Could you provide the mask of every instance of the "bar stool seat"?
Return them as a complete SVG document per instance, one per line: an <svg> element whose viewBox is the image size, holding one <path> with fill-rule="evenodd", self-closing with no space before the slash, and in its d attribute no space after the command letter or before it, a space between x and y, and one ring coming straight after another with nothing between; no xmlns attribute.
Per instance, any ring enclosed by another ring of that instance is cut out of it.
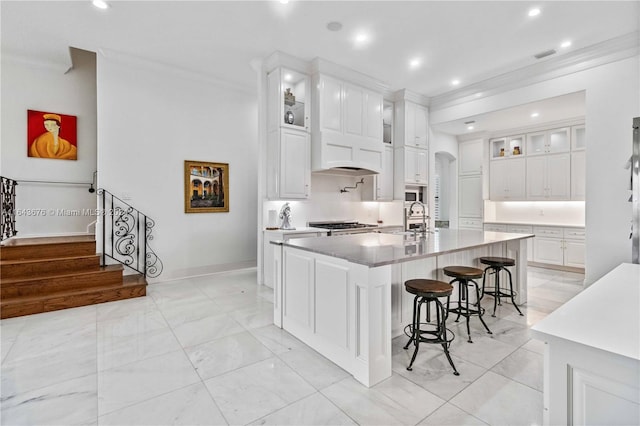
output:
<svg viewBox="0 0 640 426"><path fill-rule="evenodd" d="M414 362L419 349L420 343L438 344L442 345L446 356L450 364L454 371L454 375L459 375L449 353L449 347L454 338L454 333L446 328L446 319L447 315L443 305L438 298L448 298L452 294L453 288L450 284L440 281L428 279L413 279L405 281L405 288L407 292L415 295L414 300L412 323L405 328L405 332L410 338L404 347L405 351L413 341L415 349L407 370L411 371ZM436 318L435 324L431 323L431 303L435 304ZM421 322L421 308L424 303L426 306L426 323Z"/></svg>
<svg viewBox="0 0 640 426"><path fill-rule="evenodd" d="M507 267L514 266L516 264L514 259L502 257L482 257L479 259L481 264L488 265L483 272L482 294L481 299L486 294L494 298L494 307L492 316L495 317L497 305L502 305L501 300L503 298L510 298L514 306L520 315L520 316L524 316L515 302L515 297L518 293L513 290L512 276L511 273ZM509 282L509 288L500 287L500 271L504 270L508 274ZM487 273L495 275L494 283L494 287L485 288L485 286Z"/></svg>
<svg viewBox="0 0 640 426"><path fill-rule="evenodd" d="M457 315L455 322L459 321L460 316L466 317L466 325L468 336L468 342L473 343L470 332L469 319L472 315L477 315L486 330L488 334L493 334L483 319L484 310L480 304L481 297L479 287L475 279L482 278L484 271L475 267L461 266L449 266L442 268L445 275L453 278L450 284L458 283L458 302L456 308L450 308L450 302L448 297L447 302L447 316L451 313L456 313ZM475 287L476 297L476 309L469 307L469 300L468 287Z"/></svg>

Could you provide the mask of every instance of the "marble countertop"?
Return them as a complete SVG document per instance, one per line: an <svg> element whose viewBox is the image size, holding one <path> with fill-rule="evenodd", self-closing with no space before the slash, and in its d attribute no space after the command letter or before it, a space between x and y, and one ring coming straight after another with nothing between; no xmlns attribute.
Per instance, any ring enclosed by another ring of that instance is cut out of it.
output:
<svg viewBox="0 0 640 426"><path fill-rule="evenodd" d="M533 238L534 234L523 234L500 232L490 232L471 230L441 229L429 234L424 239L419 236L415 239L413 234L364 233L338 236L307 238L301 238L277 243L286 246L343 259L347 261L372 267L376 267L430 257L506 241Z"/></svg>
<svg viewBox="0 0 640 426"><path fill-rule="evenodd" d="M515 221L484 221L483 224L496 224L515 225L519 225L542 226L556 227L573 228L583 228L586 226L583 224L572 224L550 223L546 223L530 221L529 222Z"/></svg>
<svg viewBox="0 0 640 426"><path fill-rule="evenodd" d="M287 234L305 233L316 232L323 232L325 233L329 231L328 229L311 227L296 227L295 229L291 229L287 230L283 229L265 229L265 232L273 232Z"/></svg>
<svg viewBox="0 0 640 426"><path fill-rule="evenodd" d="M617 267L532 327L533 337L543 340L553 337L599 349L636 360L640 360L640 311L637 304L640 299L640 265L624 263Z"/></svg>

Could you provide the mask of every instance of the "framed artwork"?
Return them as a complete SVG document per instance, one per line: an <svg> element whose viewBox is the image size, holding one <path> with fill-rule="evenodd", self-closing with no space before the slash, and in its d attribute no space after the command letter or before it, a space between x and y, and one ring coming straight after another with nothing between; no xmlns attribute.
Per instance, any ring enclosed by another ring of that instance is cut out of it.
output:
<svg viewBox="0 0 640 426"><path fill-rule="evenodd" d="M206 162L185 160L184 165L185 192L184 196L185 202L185 213L204 213L229 212L229 163L222 163Z"/></svg>
<svg viewBox="0 0 640 426"><path fill-rule="evenodd" d="M73 116L56 113L31 110L27 110L27 153L29 157L42 158L72 160L77 160L77 117Z"/></svg>

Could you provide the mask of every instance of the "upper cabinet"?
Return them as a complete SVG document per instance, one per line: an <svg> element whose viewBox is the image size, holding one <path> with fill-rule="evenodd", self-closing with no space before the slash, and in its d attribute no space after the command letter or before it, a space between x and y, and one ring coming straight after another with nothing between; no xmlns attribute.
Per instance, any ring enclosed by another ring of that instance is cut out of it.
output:
<svg viewBox="0 0 640 426"><path fill-rule="evenodd" d="M556 153L569 152L571 148L570 139L571 133L569 127L527 134L527 155L538 155Z"/></svg>
<svg viewBox="0 0 640 426"><path fill-rule="evenodd" d="M266 167L267 189L267 198L272 199L307 199L310 194L310 182L311 164L310 160L309 109L309 78L304 74L284 68L276 68L267 74L267 162Z"/></svg>
<svg viewBox="0 0 640 426"><path fill-rule="evenodd" d="M399 141L401 145L422 148L426 149L428 146L428 112L427 108L409 101L404 101L404 137Z"/></svg>
<svg viewBox="0 0 640 426"><path fill-rule="evenodd" d="M383 101L382 94L358 85L324 74L318 73L313 76L312 81L314 93L314 108L312 108L312 119L314 124L312 128L312 169L319 171L337 167L360 168L379 173L383 167Z"/></svg>
<svg viewBox="0 0 640 426"><path fill-rule="evenodd" d="M586 128L583 124L579 126L572 126L572 132L571 143L573 151L584 150L586 147Z"/></svg>
<svg viewBox="0 0 640 426"><path fill-rule="evenodd" d="M465 141L459 143L459 166L458 175L474 175L482 173L483 153L483 139L476 139L478 140Z"/></svg>
<svg viewBox="0 0 640 426"><path fill-rule="evenodd" d="M490 140L491 154L491 160L523 156L525 147L524 140L525 139L524 135L519 135L517 136L503 137Z"/></svg>

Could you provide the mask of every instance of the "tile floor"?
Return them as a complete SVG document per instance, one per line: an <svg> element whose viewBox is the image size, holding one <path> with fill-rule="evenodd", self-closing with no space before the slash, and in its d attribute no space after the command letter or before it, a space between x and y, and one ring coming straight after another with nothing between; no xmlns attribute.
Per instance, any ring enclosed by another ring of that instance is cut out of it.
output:
<svg viewBox="0 0 640 426"><path fill-rule="evenodd" d="M406 370L411 352L402 350L406 337L394 339L393 377L369 389L356 382L351 376L288 334L272 325L272 293L267 287L257 288L255 270L242 271L150 285L147 297L0 321L1 345L1 425L216 425L220 424L337 425L526 425L542 423L542 343L530 339L528 328L582 290L582 275L535 268L529 268L529 303L521 308L526 316L520 317L508 303L499 308L496 318L485 317L494 334L487 335L476 318L473 323L474 344L466 343L464 327L450 324L458 337L450 349L461 376L454 376L440 348L422 347L411 372Z"/></svg>

